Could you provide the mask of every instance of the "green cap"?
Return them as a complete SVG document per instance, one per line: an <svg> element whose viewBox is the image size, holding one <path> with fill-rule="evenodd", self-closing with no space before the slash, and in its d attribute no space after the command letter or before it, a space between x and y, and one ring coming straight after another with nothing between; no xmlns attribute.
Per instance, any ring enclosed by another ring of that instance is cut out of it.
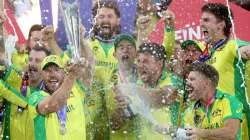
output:
<svg viewBox="0 0 250 140"><path fill-rule="evenodd" d="M192 45L196 47L199 51L203 51L202 50L200 47L195 41L191 40L187 40L183 42L182 41L181 47L182 49L186 49L188 45L189 46Z"/></svg>
<svg viewBox="0 0 250 140"><path fill-rule="evenodd" d="M45 58L44 59L41 64L41 68L44 69L48 64L52 63L58 66L58 67L63 69L64 67L63 61L62 60L59 56L55 55L50 55Z"/></svg>
<svg viewBox="0 0 250 140"><path fill-rule="evenodd" d="M115 50L117 48L119 43L123 40L127 40L128 41L136 48L136 42L133 36L132 36L128 34L121 34L117 36L114 42L114 44Z"/></svg>

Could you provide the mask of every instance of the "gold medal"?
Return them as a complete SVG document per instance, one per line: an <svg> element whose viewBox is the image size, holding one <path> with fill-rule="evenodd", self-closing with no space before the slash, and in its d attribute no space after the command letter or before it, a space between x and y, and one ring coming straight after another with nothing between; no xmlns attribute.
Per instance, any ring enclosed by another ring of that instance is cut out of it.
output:
<svg viewBox="0 0 250 140"><path fill-rule="evenodd" d="M66 127L65 126L61 126L60 129L60 134L63 135L66 133Z"/></svg>

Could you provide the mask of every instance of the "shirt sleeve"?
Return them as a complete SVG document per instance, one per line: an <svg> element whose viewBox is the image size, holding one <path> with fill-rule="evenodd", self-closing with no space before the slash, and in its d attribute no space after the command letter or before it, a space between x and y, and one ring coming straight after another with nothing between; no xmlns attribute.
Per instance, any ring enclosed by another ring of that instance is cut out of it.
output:
<svg viewBox="0 0 250 140"><path fill-rule="evenodd" d="M235 97L231 97L231 96L226 99L228 100L226 104L225 102L225 107L226 107L223 118L224 122L227 119L238 119L242 121L243 113L243 107L242 103L240 103Z"/></svg>
<svg viewBox="0 0 250 140"><path fill-rule="evenodd" d="M46 97L44 96L42 91L36 91L38 92L34 92L30 97L28 102L29 104L30 105L34 107L35 107Z"/></svg>
<svg viewBox="0 0 250 140"><path fill-rule="evenodd" d="M0 97L4 98L5 99L13 104L14 104L21 107L25 108L27 105L27 100L20 94L21 93L17 91L17 90L7 83L1 80L0 81Z"/></svg>

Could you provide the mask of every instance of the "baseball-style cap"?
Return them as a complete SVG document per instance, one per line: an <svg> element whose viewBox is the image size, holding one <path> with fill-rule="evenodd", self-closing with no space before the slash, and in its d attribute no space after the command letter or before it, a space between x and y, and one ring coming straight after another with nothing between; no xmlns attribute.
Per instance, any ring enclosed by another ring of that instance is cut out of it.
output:
<svg viewBox="0 0 250 140"><path fill-rule="evenodd" d="M144 43L142 43L139 47L138 53L142 53L147 52L149 53L154 57L158 59L162 59L166 60L166 56L167 57L165 49L163 45L160 45L156 43L148 42L150 43L146 42Z"/></svg>
<svg viewBox="0 0 250 140"><path fill-rule="evenodd" d="M44 69L47 65L52 63L53 64L57 65L58 67L63 69L64 67L63 61L62 60L59 56L55 55L50 55L45 58L44 59L41 64L41 68Z"/></svg>
<svg viewBox="0 0 250 140"><path fill-rule="evenodd" d="M182 41L181 47L182 49L186 49L188 47L186 46L191 46L192 45L196 47L199 51L202 51L202 48L198 45L199 44L192 40L187 40L183 42Z"/></svg>
<svg viewBox="0 0 250 140"><path fill-rule="evenodd" d="M128 34L122 34L118 35L115 39L114 44L115 50L117 48L119 43L123 40L127 40L128 41L136 48L136 42L133 36L132 36Z"/></svg>

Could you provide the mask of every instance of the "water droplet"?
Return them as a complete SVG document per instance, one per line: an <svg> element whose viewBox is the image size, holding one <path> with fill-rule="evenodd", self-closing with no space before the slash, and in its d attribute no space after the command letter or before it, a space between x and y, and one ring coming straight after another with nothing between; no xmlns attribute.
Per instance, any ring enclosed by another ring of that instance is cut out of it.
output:
<svg viewBox="0 0 250 140"><path fill-rule="evenodd" d="M165 104L166 102L166 100L164 99L162 99L162 103Z"/></svg>

